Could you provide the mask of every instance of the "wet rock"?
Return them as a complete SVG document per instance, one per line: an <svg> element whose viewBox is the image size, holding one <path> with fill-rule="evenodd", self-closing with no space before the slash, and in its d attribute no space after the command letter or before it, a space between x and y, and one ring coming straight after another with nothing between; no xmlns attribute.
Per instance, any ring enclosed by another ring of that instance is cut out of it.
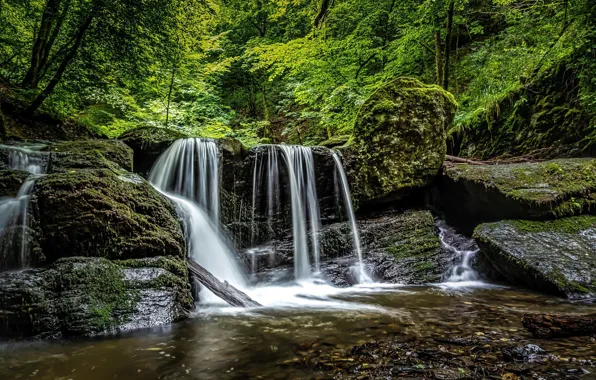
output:
<svg viewBox="0 0 596 380"><path fill-rule="evenodd" d="M514 220L480 225L475 231L474 235L481 249L479 259L486 261L510 282L526 286L543 292L566 296L570 298L587 298L596 294L596 216L580 216L551 221L539 222Z"/></svg>
<svg viewBox="0 0 596 380"><path fill-rule="evenodd" d="M185 317L192 306L192 299L185 271L171 272L172 268L185 268L183 261L166 258L147 260L130 260L119 264L102 258L71 257L59 260L47 267L17 272L0 272L0 337L9 338L92 335L110 331L122 331L127 329L149 327L171 322Z"/></svg>
<svg viewBox="0 0 596 380"><path fill-rule="evenodd" d="M29 173L25 171L15 170L0 170L0 198L5 197L15 197L17 194L21 186L29 176Z"/></svg>
<svg viewBox="0 0 596 380"><path fill-rule="evenodd" d="M518 361L529 362L534 361L540 358L545 356L546 352L541 348L537 345L533 344L528 344L524 346L515 347L511 349L503 349L503 359L506 361Z"/></svg>
<svg viewBox="0 0 596 380"><path fill-rule="evenodd" d="M453 119L456 106L453 96L443 90L438 86L426 85L414 79L400 78L378 89L362 106L356 120L353 137L344 150L354 199L358 204L392 202L409 194L415 189L426 186L433 181L443 163L446 151L445 134Z"/></svg>
<svg viewBox="0 0 596 380"><path fill-rule="evenodd" d="M76 169L100 169L104 168L118 170L116 169L132 170L133 160L133 152L130 148L120 141L116 140L83 140L81 141L71 141L52 144L46 149L52 152L50 163L48 170L49 173L58 173L65 172Z"/></svg>
<svg viewBox="0 0 596 380"><path fill-rule="evenodd" d="M596 158L580 158L578 159L561 159L537 163L530 163L503 165L457 165L445 168L435 194L435 201L444 212L448 223L457 227L467 233L471 233L477 224L507 219L524 219L537 220L576 215L592 212L596 209Z"/></svg>
<svg viewBox="0 0 596 380"><path fill-rule="evenodd" d="M188 135L180 131L165 128L153 127L141 127L129 131L120 136L119 139L131 148L134 153L134 171L146 177L154 163L157 159L175 140L188 137Z"/></svg>
<svg viewBox="0 0 596 380"><path fill-rule="evenodd" d="M38 179L33 194L42 236L40 244L47 259L51 262L61 257L76 255L102 257L113 259L140 258L167 255L177 257L185 257L185 244L181 226L171 202L140 177L132 174L117 175L110 170L86 170L57 174L51 174Z"/></svg>

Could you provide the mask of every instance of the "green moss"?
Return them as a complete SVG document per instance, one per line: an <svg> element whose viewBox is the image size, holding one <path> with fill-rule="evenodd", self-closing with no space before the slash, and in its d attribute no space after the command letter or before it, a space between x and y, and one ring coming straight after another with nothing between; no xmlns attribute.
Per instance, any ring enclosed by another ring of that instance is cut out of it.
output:
<svg viewBox="0 0 596 380"><path fill-rule="evenodd" d="M437 86L423 84L415 79L407 78L400 78L378 89L363 104L358 113L350 146L354 177L353 184L353 196L361 201L382 200L401 197L413 189L427 185L435 176L443 162L446 150L445 139L445 131L452 119L456 106L453 96Z"/></svg>
<svg viewBox="0 0 596 380"><path fill-rule="evenodd" d="M447 168L444 173L455 182L462 181L474 183L484 186L488 190L495 190L507 197L534 208L544 208L546 214L557 217L579 214L588 210L596 208L596 159L586 158L579 158L575 159L561 159L537 163L512 164L508 165L459 165Z"/></svg>
<svg viewBox="0 0 596 380"><path fill-rule="evenodd" d="M144 144L160 143L164 141L173 141L178 139L192 137L181 131L166 128L152 127L141 127L128 131L121 136L120 139L126 142L134 140Z"/></svg>
<svg viewBox="0 0 596 380"><path fill-rule="evenodd" d="M573 217L540 222L534 221L515 220L510 222L519 232L561 232L571 234L576 234L589 228L596 228L596 216L579 216L577 217Z"/></svg>
<svg viewBox="0 0 596 380"><path fill-rule="evenodd" d="M121 141L115 140L83 140L79 141L70 141L52 145L49 149L53 151L50 172L63 172L74 169L90 169L107 168L117 170L121 168L127 170L132 170L133 162L133 151Z"/></svg>
<svg viewBox="0 0 596 380"><path fill-rule="evenodd" d="M317 145L332 148L333 148L341 146L345 146L350 139L352 135L337 135L339 136L334 136L330 138L327 140L321 142Z"/></svg>
<svg viewBox="0 0 596 380"><path fill-rule="evenodd" d="M188 277L188 268L185 261L180 259L170 257L160 256L161 257L150 258L146 258L123 260L118 260L114 262L123 268L137 268L152 267L164 269L178 276Z"/></svg>
<svg viewBox="0 0 596 380"><path fill-rule="evenodd" d="M102 257L117 259L162 256L184 257L185 253L183 233L172 204L143 179L135 175L119 176L108 170L87 170L48 175L38 180L34 192L40 217L40 224L44 238L41 244L44 252L50 261L69 255Z"/></svg>

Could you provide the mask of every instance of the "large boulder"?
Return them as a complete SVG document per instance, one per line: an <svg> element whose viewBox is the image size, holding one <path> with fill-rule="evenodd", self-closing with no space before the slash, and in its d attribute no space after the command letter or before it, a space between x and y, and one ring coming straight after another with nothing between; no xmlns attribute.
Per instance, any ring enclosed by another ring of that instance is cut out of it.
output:
<svg viewBox="0 0 596 380"><path fill-rule="evenodd" d="M49 262L65 256L90 256L117 259L140 258L158 256L185 257L185 244L180 222L176 218L176 213L171 202L140 177L134 174L116 174L110 170L81 170L65 173L51 174L38 179L33 194L40 227L42 234L41 246L45 255Z"/></svg>
<svg viewBox="0 0 596 380"><path fill-rule="evenodd" d="M184 261L165 257L150 259L115 262L101 258L73 257L60 259L50 266L17 272L0 272L0 337L9 338L91 335L112 331L118 331L150 327L175 321L186 317L193 304L187 279L188 273Z"/></svg>
<svg viewBox="0 0 596 380"><path fill-rule="evenodd" d="M526 286L547 293L567 296L571 298L582 298L593 297L596 293L596 216L580 216L543 222L516 220L499 222L479 225L474 234L481 249L478 259L485 260L510 282Z"/></svg>
<svg viewBox="0 0 596 380"><path fill-rule="evenodd" d="M435 201L445 213L448 223L457 227L470 234L478 224L506 219L528 219L535 220L577 215L596 211L596 159L585 158L561 159L536 163L526 163L503 165L456 165L445 168L435 192Z"/></svg>
<svg viewBox="0 0 596 380"><path fill-rule="evenodd" d="M456 103L452 95L435 85L426 85L415 79L400 78L381 87L363 104L357 116L353 136L346 149L353 189L353 197L360 203L375 203L395 201L409 194L415 189L426 186L434 179L443 163L446 152L445 134L454 117Z"/></svg>

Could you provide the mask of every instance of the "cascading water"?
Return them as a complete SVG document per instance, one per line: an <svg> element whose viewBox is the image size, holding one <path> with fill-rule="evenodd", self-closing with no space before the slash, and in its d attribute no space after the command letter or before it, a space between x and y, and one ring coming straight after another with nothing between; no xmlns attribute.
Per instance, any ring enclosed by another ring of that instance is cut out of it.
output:
<svg viewBox="0 0 596 380"><path fill-rule="evenodd" d="M36 176L44 174L47 160L47 156L38 151L44 146L29 146L25 147L1 146L9 151L9 169L27 171L33 175L23 183L15 197L0 199L0 264L0 269L22 269L28 267L31 262L28 240L29 240L28 231L29 224L28 215L29 200L34 187Z"/></svg>
<svg viewBox="0 0 596 380"><path fill-rule="evenodd" d="M220 202L219 197L219 158L217 145L212 141L196 138L176 140L160 157L154 165L149 176L150 182L160 190L181 196L183 198L197 202L205 211L209 213L215 223L218 223Z"/></svg>
<svg viewBox="0 0 596 380"><path fill-rule="evenodd" d="M359 283L368 283L373 282L366 272L363 262L359 233L357 228L355 214L354 214L348 180L340 158L337 152L333 152L333 156L336 166L336 168L340 175L341 185L342 192L351 229L354 242L354 248L357 254L358 260L358 264L356 268L357 279Z"/></svg>
<svg viewBox="0 0 596 380"><path fill-rule="evenodd" d="M235 259L232 246L218 225L219 209L219 159L217 145L212 141L191 138L178 140L167 150L160 157L153 167L149 175L149 181L176 204L181 214L185 227L188 255L222 281L227 281L232 285L241 289L246 288L246 281L243 273ZM222 301L205 288L201 293L201 302L220 302ZM209 211L203 211L203 207Z"/></svg>
<svg viewBox="0 0 596 380"><path fill-rule="evenodd" d="M266 196L265 213L267 217L268 228L270 237L274 236L274 231L273 222L280 211L280 181L277 146L273 145L262 145L263 152L256 151L253 167L252 209L251 243L255 243L256 225L255 214L260 205L258 203L258 196L260 193L259 189L263 188L264 183L266 179L266 188L265 186Z"/></svg>
<svg viewBox="0 0 596 380"><path fill-rule="evenodd" d="M314 259L315 273L319 273L319 233L321 224L320 219L319 204L316 191L313 154L310 148L300 146L280 145L279 148L285 161L290 182L291 194L292 218L294 249L294 271L296 280L308 279L311 275L308 234L308 225L310 228L312 243L312 254Z"/></svg>
<svg viewBox="0 0 596 380"><path fill-rule="evenodd" d="M471 250L460 250L448 242L446 237L447 237L448 230L444 225L440 224L439 226L440 234L439 233L440 240L444 248L454 253L456 262L452 267L446 277L447 282L463 282L476 281L480 278L477 273L471 265L471 261L479 249Z"/></svg>

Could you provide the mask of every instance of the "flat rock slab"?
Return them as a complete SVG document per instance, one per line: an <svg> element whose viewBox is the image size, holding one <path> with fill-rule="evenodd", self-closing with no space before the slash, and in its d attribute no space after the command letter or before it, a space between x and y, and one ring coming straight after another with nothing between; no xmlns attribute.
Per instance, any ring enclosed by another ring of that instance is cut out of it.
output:
<svg viewBox="0 0 596 380"><path fill-rule="evenodd" d="M507 219L526 219L537 220L585 214L596 209L596 158L572 158L554 160L537 163L527 163L503 165L455 165L444 169L436 196L440 207L445 211L448 222L470 233L477 224Z"/></svg>
<svg viewBox="0 0 596 380"><path fill-rule="evenodd" d="M587 298L596 296L596 216L581 216L543 222L513 220L480 225L475 231L474 235L481 249L479 257L487 261L504 277L512 283L523 285L543 292L575 298Z"/></svg>

